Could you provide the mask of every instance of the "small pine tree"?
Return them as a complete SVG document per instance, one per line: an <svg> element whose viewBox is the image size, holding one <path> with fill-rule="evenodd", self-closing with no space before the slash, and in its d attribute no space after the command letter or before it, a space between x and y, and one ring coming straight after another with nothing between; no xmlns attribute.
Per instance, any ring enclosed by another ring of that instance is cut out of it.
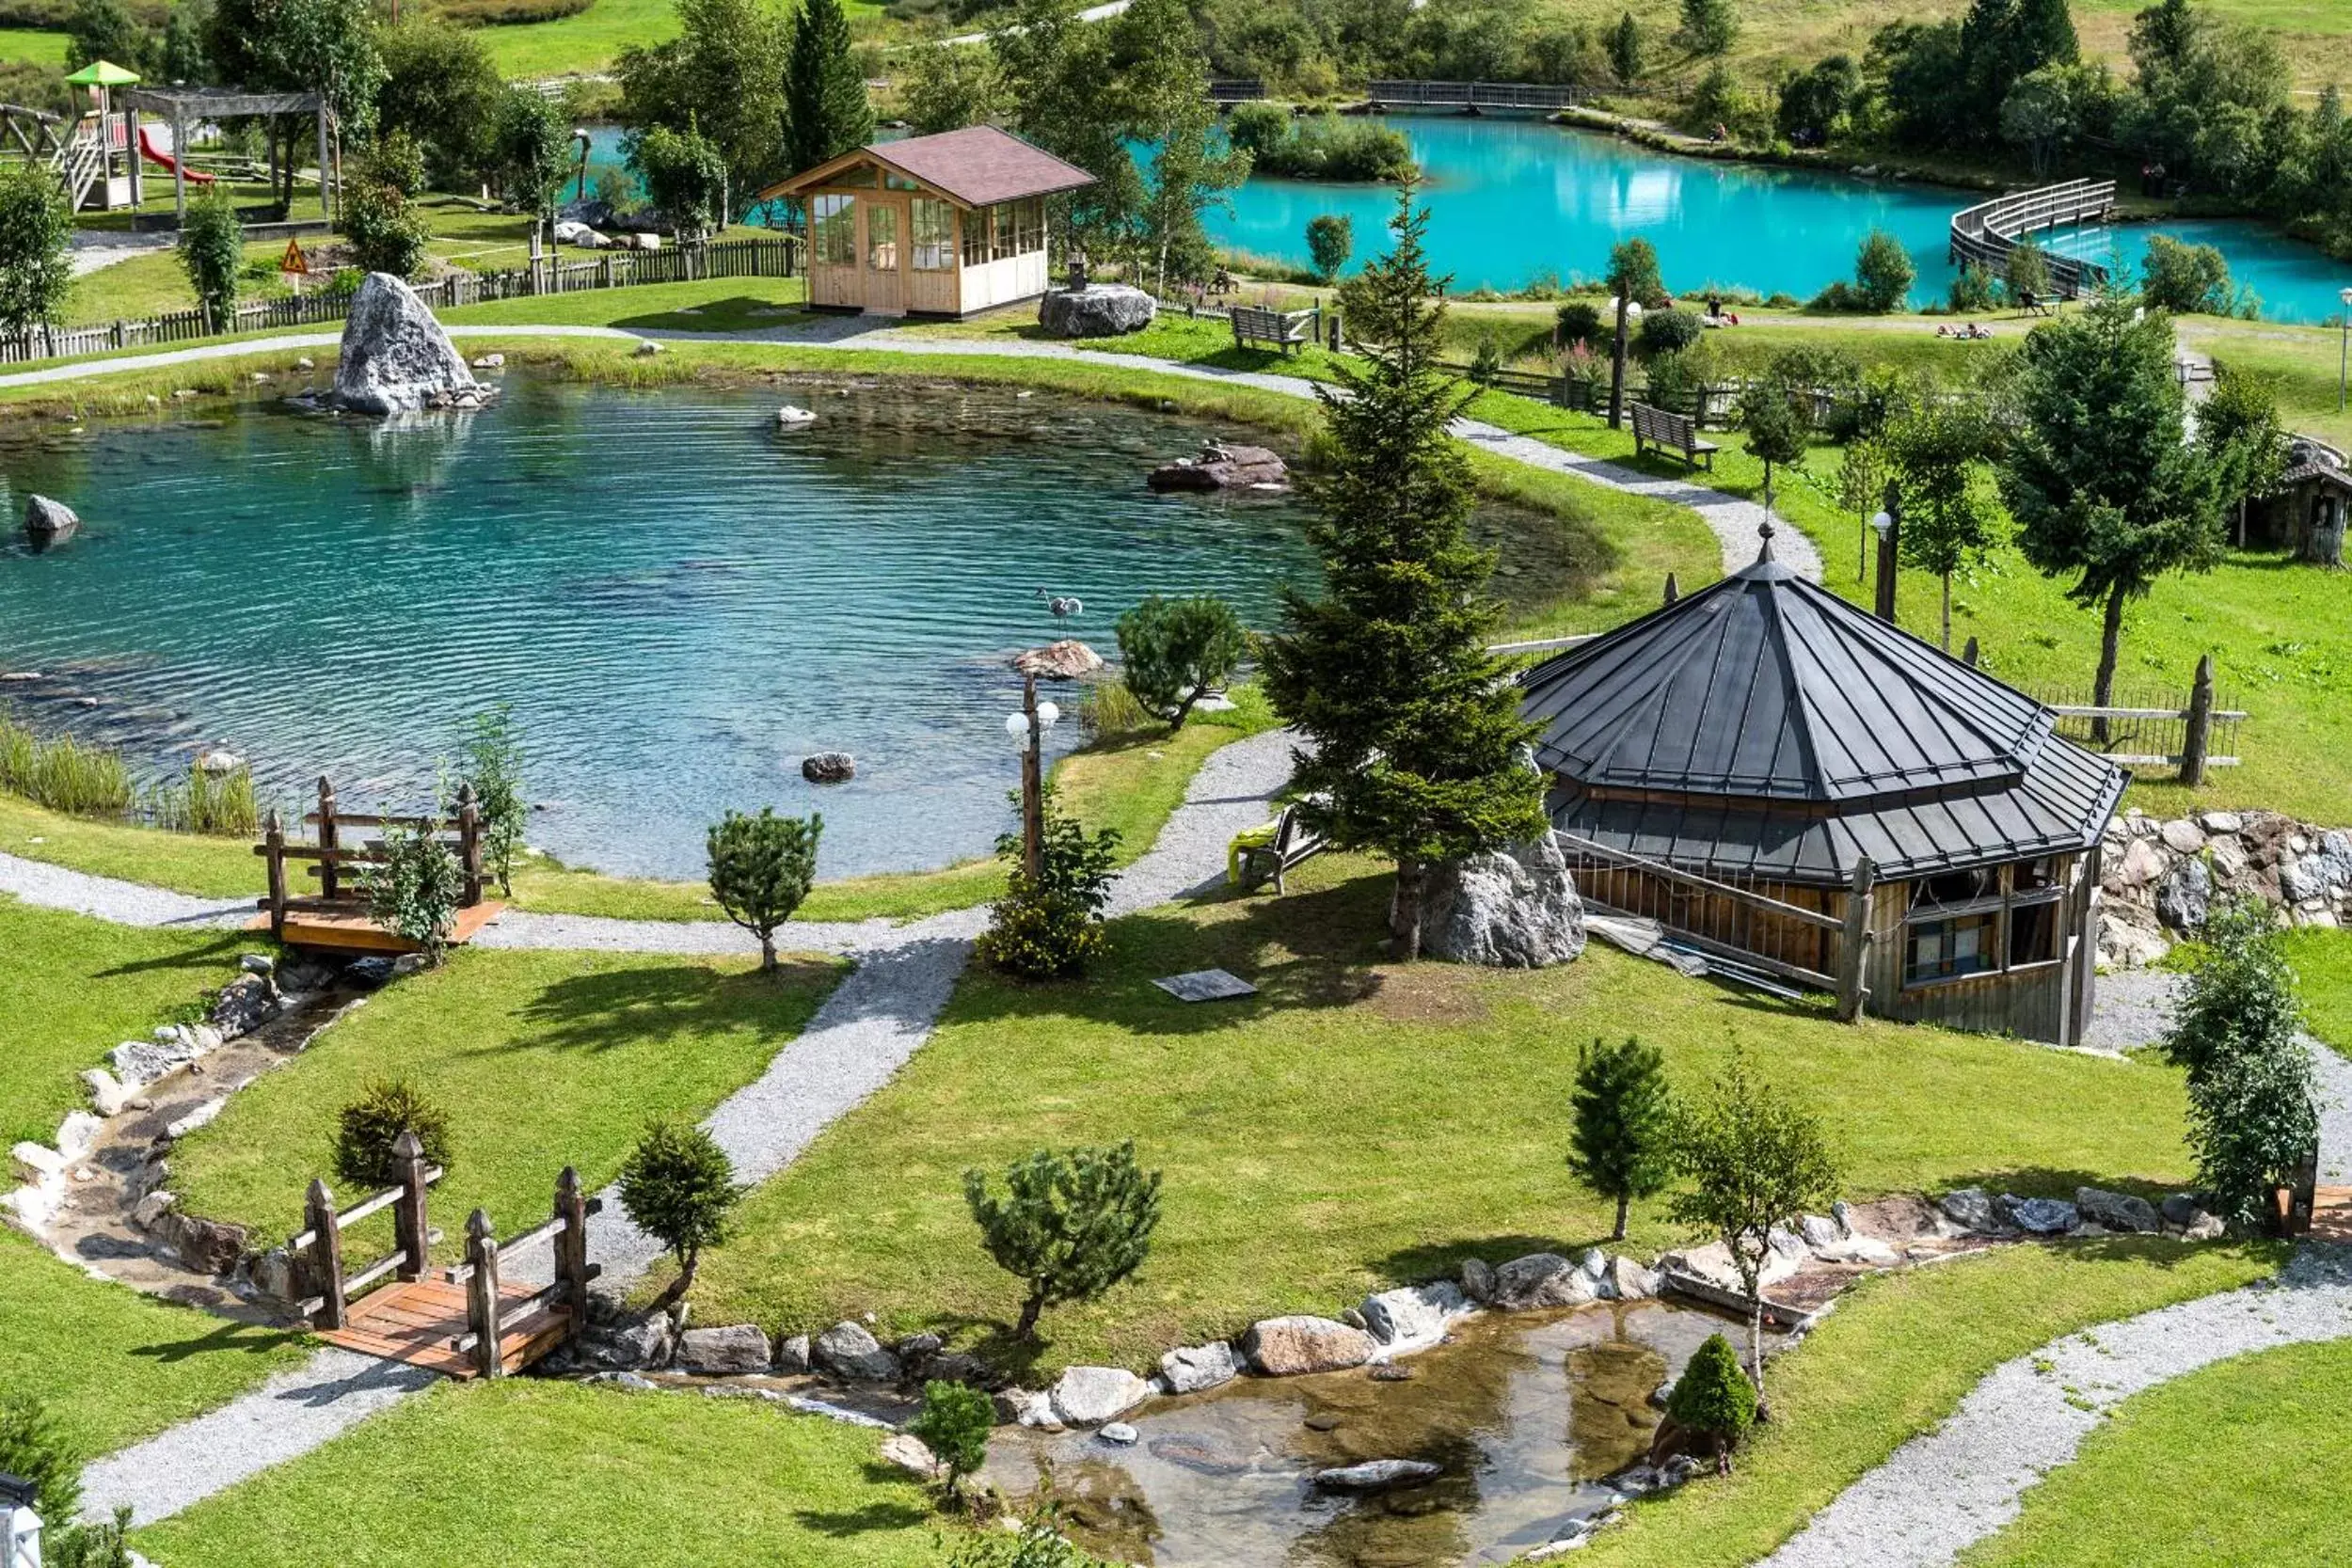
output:
<svg viewBox="0 0 2352 1568"><path fill-rule="evenodd" d="M1729 0L1680 0L1681 26L1677 36L1685 47L1701 55L1720 55L1726 53L1739 35L1739 21Z"/></svg>
<svg viewBox="0 0 2352 1568"><path fill-rule="evenodd" d="M1620 85L1631 87L1641 79L1645 68L1643 41L1639 25L1630 11L1623 11L1619 22L1611 31L1608 48L1612 70Z"/></svg>
<svg viewBox="0 0 2352 1568"><path fill-rule="evenodd" d="M963 1481L985 1464L989 1438L994 1424L994 1408L989 1394L962 1383L933 1380L926 1383L921 1411L906 1429L929 1448L946 1471L946 1489L950 1501L960 1499Z"/></svg>
<svg viewBox="0 0 2352 1568"><path fill-rule="evenodd" d="M63 1426L39 1401L27 1393L0 1393L0 1471L32 1483L36 1493L35 1510L45 1521L60 1524L73 1520L80 1508L82 1462L86 1456L76 1453Z"/></svg>
<svg viewBox="0 0 2352 1568"><path fill-rule="evenodd" d="M816 813L805 818L776 816L771 807L755 816L730 811L707 834L707 879L714 897L730 920L759 938L764 973L777 969L774 931L787 921L806 896L814 879L823 817Z"/></svg>
<svg viewBox="0 0 2352 1568"><path fill-rule="evenodd" d="M449 1169L452 1165L449 1119L447 1112L406 1077L377 1078L364 1085L359 1097L341 1109L331 1149L331 1166L347 1191L372 1192L392 1184L400 1175L392 1150L403 1132L415 1132L428 1164Z"/></svg>
<svg viewBox="0 0 2352 1568"><path fill-rule="evenodd" d="M683 1297L691 1287L703 1251L726 1240L731 1212L740 1195L730 1160L707 1131L683 1121L660 1120L650 1124L621 1167L618 1191L625 1211L635 1226L671 1249L680 1274L660 1298L664 1306Z"/></svg>
<svg viewBox="0 0 2352 1568"><path fill-rule="evenodd" d="M1153 594L1120 619L1116 626L1124 685L1136 701L1174 730L1181 730L1197 702L1231 678L1247 649L1247 633L1232 607L1212 594L1168 599Z"/></svg>
<svg viewBox="0 0 2352 1568"><path fill-rule="evenodd" d="M967 1204L993 1260L1027 1286L1014 1338L1033 1340L1041 1312L1051 1304L1095 1298L1136 1273L1148 1256L1150 1238L1159 1219L1161 1173L1141 1171L1132 1139L1115 1147L1040 1150L1014 1164L1005 1174L1005 1196L998 1198L981 1171L966 1170L963 1179Z"/></svg>
<svg viewBox="0 0 2352 1568"><path fill-rule="evenodd" d="M1322 214L1310 220L1306 228L1306 240L1314 271L1327 283L1336 278L1350 258L1353 246L1352 218L1345 214Z"/></svg>
<svg viewBox="0 0 2352 1568"><path fill-rule="evenodd" d="M2266 1217L2274 1192L2318 1137L2312 1062L2301 1037L2304 1016L2272 912L2258 899L2233 900L2211 911L2201 933L2201 952L2177 1007L2173 1028L2162 1043L2166 1055L2187 1074L2190 1132L2201 1184L2214 1212L2240 1226L2255 1226Z"/></svg>
<svg viewBox="0 0 2352 1568"><path fill-rule="evenodd" d="M244 261L244 232L236 210L224 188L216 183L191 203L176 245L179 259L208 322L224 331L233 318Z"/></svg>
<svg viewBox="0 0 2352 1568"><path fill-rule="evenodd" d="M1887 230L1872 228L1858 248L1855 268L1856 292L1865 309L1877 313L1885 313L1900 308L1915 277L1915 266L1909 253L1899 239Z"/></svg>
<svg viewBox="0 0 2352 1568"><path fill-rule="evenodd" d="M1661 1052L1630 1037L1620 1045L1610 1046L1597 1039L1580 1052L1579 1069L1571 1101L1574 1120L1567 1164L1578 1180L1616 1205L1612 1241L1625 1239L1630 1201L1662 1192L1673 1172L1675 1115Z"/></svg>
<svg viewBox="0 0 2352 1568"><path fill-rule="evenodd" d="M1757 1418L1758 1400L1756 1390L1740 1367L1737 1353L1723 1334L1711 1334L1693 1355L1669 1396L1666 1414L1677 1426L1710 1439L1721 1470L1729 1470L1729 1452Z"/></svg>

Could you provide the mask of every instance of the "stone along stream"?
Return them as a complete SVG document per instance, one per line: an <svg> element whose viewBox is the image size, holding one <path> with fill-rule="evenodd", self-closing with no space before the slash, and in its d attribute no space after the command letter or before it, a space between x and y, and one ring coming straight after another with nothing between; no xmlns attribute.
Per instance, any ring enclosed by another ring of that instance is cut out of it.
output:
<svg viewBox="0 0 2352 1568"><path fill-rule="evenodd" d="M616 390L511 375L492 408L384 423L303 415L274 397L217 418L15 427L0 436L0 512L19 515L30 490L65 499L84 516L82 534L48 552L0 546L0 671L42 677L0 684L0 696L35 722L121 744L135 761L169 768L215 744L254 760L266 794L282 800L326 771L354 811L423 804L467 716L499 700L515 704L536 816L531 841L568 860L621 873L699 877L705 827L726 807L825 813L821 876L927 867L989 851L1017 770L1003 720L1019 703L1008 652L1071 634L1115 654L1115 619L1147 594L1219 593L1254 626L1271 624L1276 585L1314 574L1290 497L1154 497L1145 471L1236 427L1051 395L922 381L799 378L741 389ZM858 779L820 789L800 778L802 757L834 748L857 756ZM784 401L818 410L814 427L778 432L773 415ZM1039 590L1085 601L1067 621L1052 616ZM1078 740L1074 721L1055 732L1057 750Z"/></svg>

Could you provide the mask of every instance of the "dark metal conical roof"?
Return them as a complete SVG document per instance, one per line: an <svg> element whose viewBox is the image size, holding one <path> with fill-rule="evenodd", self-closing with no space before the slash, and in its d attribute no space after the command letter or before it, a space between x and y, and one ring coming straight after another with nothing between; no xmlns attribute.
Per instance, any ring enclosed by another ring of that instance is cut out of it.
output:
<svg viewBox="0 0 2352 1568"><path fill-rule="evenodd" d="M1864 852L1888 875L2078 847L2097 837L2123 786L2120 769L2055 735L2052 717L2033 700L1812 584L1770 558L1526 673L1521 712L1542 725L1536 756L1558 782L1552 808L1562 829L1693 869L1836 881Z"/></svg>

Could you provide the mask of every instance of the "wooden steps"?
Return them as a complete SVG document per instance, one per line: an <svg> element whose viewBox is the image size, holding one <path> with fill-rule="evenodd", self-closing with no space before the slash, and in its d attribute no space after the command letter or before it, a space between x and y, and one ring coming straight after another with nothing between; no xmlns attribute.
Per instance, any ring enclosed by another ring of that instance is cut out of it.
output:
<svg viewBox="0 0 2352 1568"><path fill-rule="evenodd" d="M453 1347L468 1332L467 1287L437 1277L385 1286L351 1303L343 1328L321 1331L320 1337L342 1348L464 1379L478 1375L472 1357ZM569 1313L562 1308L523 1308L539 1291L529 1286L501 1285L501 1296L516 1316L501 1320L501 1362L508 1373L519 1372L563 1343L569 1326Z"/></svg>

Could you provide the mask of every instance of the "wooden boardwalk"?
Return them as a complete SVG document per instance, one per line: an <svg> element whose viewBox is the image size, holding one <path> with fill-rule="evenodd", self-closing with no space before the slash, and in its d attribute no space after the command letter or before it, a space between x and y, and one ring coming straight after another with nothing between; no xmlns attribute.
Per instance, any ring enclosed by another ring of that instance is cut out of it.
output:
<svg viewBox="0 0 2352 1568"><path fill-rule="evenodd" d="M474 1355L454 1347L469 1332L467 1287L438 1277L388 1285L352 1302L344 1327L320 1331L320 1338L343 1348L464 1379L478 1375ZM531 1287L502 1284L499 1291L511 1319L501 1314L500 1339L501 1362L508 1374L522 1370L564 1342L570 1323L567 1308L528 1306L539 1292Z"/></svg>

